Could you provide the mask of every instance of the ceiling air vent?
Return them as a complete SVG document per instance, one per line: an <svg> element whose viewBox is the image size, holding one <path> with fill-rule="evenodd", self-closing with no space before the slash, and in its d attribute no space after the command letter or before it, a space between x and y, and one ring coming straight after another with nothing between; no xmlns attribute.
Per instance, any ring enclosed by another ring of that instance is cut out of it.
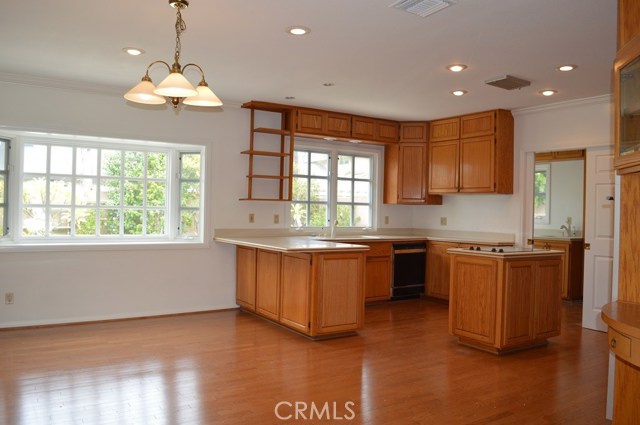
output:
<svg viewBox="0 0 640 425"><path fill-rule="evenodd" d="M401 10L423 17L425 17L445 8L452 5L453 1L443 0L400 0L388 6Z"/></svg>
<svg viewBox="0 0 640 425"><path fill-rule="evenodd" d="M486 84L508 90L518 89L531 85L530 81L507 75L502 76L491 79L485 81Z"/></svg>

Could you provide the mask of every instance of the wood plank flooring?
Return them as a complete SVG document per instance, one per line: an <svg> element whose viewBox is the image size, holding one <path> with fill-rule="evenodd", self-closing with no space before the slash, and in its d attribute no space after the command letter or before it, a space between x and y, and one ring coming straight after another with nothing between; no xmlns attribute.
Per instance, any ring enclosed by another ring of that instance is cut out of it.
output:
<svg viewBox="0 0 640 425"><path fill-rule="evenodd" d="M580 328L581 304L563 305L563 335L551 339L548 346L499 357L463 346L447 333L447 306L424 300L409 300L367 306L364 329L358 336L314 342L251 315L234 310L191 315L44 328L0 331L0 423L9 425L72 424L492 424L604 424L608 357L606 334ZM316 409L314 418L310 418L312 402ZM296 401L301 415L295 416Z"/></svg>

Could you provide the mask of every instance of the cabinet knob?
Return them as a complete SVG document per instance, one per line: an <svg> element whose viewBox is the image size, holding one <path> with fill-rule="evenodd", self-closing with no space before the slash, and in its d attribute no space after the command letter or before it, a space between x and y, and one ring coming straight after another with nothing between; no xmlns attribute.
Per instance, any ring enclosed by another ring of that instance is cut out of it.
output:
<svg viewBox="0 0 640 425"><path fill-rule="evenodd" d="M610 342L610 347L613 349L615 349L617 344L616 338L614 337L613 337Z"/></svg>

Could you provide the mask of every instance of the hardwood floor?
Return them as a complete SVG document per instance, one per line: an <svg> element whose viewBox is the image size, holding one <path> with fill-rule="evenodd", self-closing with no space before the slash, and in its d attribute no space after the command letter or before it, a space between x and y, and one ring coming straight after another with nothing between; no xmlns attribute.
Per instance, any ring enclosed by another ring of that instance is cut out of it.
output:
<svg viewBox="0 0 640 425"><path fill-rule="evenodd" d="M564 304L562 336L551 339L548 346L499 357L460 345L447 332L447 306L424 300L411 300L367 306L364 329L358 336L314 342L246 313L234 311L57 327L0 331L0 423L5 424L338 424L604 424L608 356L606 334L580 328L581 304ZM295 417L295 403L304 416Z"/></svg>

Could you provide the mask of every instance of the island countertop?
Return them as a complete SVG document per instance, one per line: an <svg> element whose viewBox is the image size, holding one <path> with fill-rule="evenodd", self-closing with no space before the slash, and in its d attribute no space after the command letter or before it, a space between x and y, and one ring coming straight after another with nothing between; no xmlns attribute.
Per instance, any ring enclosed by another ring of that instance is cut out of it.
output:
<svg viewBox="0 0 640 425"><path fill-rule="evenodd" d="M321 240L315 238L304 236L297 237L293 236L280 237L276 236L265 236L263 237L215 237L214 240L218 242L263 249L286 252L290 251L303 252L352 251L365 251L369 250L369 246Z"/></svg>
<svg viewBox="0 0 640 425"><path fill-rule="evenodd" d="M526 257L538 258L552 256L558 256L563 254L563 251L557 250L514 247L506 247L502 248L499 247L495 248L484 248L480 250L461 248L451 248L446 251L452 254L478 256L505 258L528 258Z"/></svg>

